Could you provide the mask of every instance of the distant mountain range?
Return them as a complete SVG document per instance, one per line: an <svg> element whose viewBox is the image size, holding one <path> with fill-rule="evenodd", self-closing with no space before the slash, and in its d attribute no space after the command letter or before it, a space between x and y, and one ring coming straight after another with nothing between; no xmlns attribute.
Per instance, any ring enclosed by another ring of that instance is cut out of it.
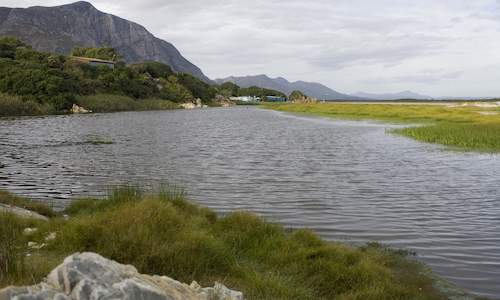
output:
<svg viewBox="0 0 500 300"><path fill-rule="evenodd" d="M420 94L410 91L402 91L404 92L394 93L388 93L380 94L360 92L357 93L352 95L353 96L368 100L397 100L404 99L427 100L431 100L434 98L429 96Z"/></svg>
<svg viewBox="0 0 500 300"><path fill-rule="evenodd" d="M171 66L174 71L189 73L205 81L210 81L199 68L184 58L176 48L170 43L155 37L142 26L133 22L100 11L87 2L81 1L66 5L51 7L44 7L38 6L26 8L12 8L0 7L0 35L17 37L24 42L33 46L35 50L67 54L75 47L100 47L104 46L113 47L123 58L128 63L151 61L156 61L165 63Z"/></svg>
<svg viewBox="0 0 500 300"><path fill-rule="evenodd" d="M322 100L362 100L358 97L340 93L326 86L319 83L301 81L291 82L281 77L275 78L271 78L266 75L257 75L255 76L251 76L237 77L233 76L221 79L216 79L215 82L219 84L226 82L231 82L236 84L241 87L246 88L251 86L255 86L280 91L288 95L295 90L299 90L306 95Z"/></svg>

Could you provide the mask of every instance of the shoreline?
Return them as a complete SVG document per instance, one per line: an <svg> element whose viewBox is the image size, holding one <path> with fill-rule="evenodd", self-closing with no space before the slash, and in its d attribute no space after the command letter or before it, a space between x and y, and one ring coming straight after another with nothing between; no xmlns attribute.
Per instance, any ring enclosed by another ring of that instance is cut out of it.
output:
<svg viewBox="0 0 500 300"><path fill-rule="evenodd" d="M266 103L260 106L262 108L291 113L349 120L368 120L399 124L407 124L408 127L390 130L389 132L416 140L416 141L443 145L452 150L470 151L481 153L500 153L500 112L500 107L496 101L494 106L478 104L472 102L454 106L455 102L438 105L433 104L395 103L345 103L341 102L331 103L323 103L301 104L297 103L275 104Z"/></svg>
<svg viewBox="0 0 500 300"><path fill-rule="evenodd" d="M403 255L402 251L388 248L372 243L356 247L337 242L326 242L307 230L288 230L279 225L268 223L251 214L236 212L219 218L209 210L187 202L182 193L176 190L164 190L156 194L146 195L130 186L116 190L106 198L100 200L84 199L73 202L64 213L54 215L48 221L18 220L21 226L17 230L25 230L25 226L38 228L33 236L22 236L21 240L32 240L33 245L42 245L39 250L31 248L27 263L38 269L33 273L28 272L30 280L0 281L2 286L13 284L36 284L67 255L75 252L88 251L95 252L119 262L136 266L140 272L161 275L162 271L151 265L152 269L140 261L153 259L152 254L141 241L136 247L134 241L119 231L153 230L150 242L160 246L164 241L158 234L174 243L190 243L194 240L165 236L154 228L170 230L165 226L175 220L190 228L201 219L205 219L190 235L196 233L203 240L208 239L214 242L198 244L199 249L182 248L189 252L196 251L196 255L185 253L194 261L190 262L181 257L171 262L179 271L164 274L185 282L196 280L205 285L220 279L223 273L225 280L219 281L227 286L243 292L250 299L271 299L270 296L280 298L284 290L266 292L256 288L254 280L245 276L239 279L241 266L248 272L258 272L254 264L238 260L244 257L251 260L257 259L264 269L281 274L287 274L299 282L306 280L303 287L294 286L296 295L301 295L308 299L316 299L320 295L340 296L347 292L362 295L371 295L377 300L389 295L411 297L423 293L436 299L474 299L457 287L433 274L427 266ZM315 259L319 259L317 267L326 263L335 265L334 269L325 268L316 280L326 280L333 285L321 288L310 286L308 269L315 270ZM337 276L352 276L353 282L338 281L337 285L347 284L339 290L332 281ZM138 221L129 224L130 228L121 227L129 220L116 220L116 215L129 215L128 219ZM378 297L371 284L381 284L385 292ZM240 262L222 267L220 263L230 258ZM96 246L76 246L84 241L97 241ZM123 239L132 249L115 247ZM44 238L53 232L57 236L53 243ZM129 257L125 252L137 250L144 252ZM141 219L154 211L159 218ZM3 193L7 195L25 203L31 203L26 199ZM106 222L106 227L97 227L102 217ZM363 276L367 282L351 285ZM199 270L203 276L194 276L191 270ZM232 251L222 250L227 242ZM205 252L212 253L209 257L198 256ZM147 224L157 224L152 229L146 229ZM165 263L171 259L166 249ZM178 219L177 214L185 215L186 220ZM353 263L356 269L344 268ZM265 284L275 285L274 279ZM165 271L173 266L167 263ZM310 255L319 256L311 261ZM218 262L207 269L213 263L213 258ZM0 211L0 219L6 217ZM107 236L107 230L115 237ZM98 243L102 234L105 239ZM297 265L291 269L290 263ZM80 233L75 236L77 227ZM226 229L220 233L221 226ZM191 266L186 270L184 264ZM87 236L86 231L93 234ZM63 219L63 214L69 215Z"/></svg>

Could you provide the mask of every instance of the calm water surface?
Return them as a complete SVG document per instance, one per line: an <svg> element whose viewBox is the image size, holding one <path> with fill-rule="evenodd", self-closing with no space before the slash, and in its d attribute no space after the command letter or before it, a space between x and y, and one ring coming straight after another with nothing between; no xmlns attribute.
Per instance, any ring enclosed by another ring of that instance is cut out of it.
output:
<svg viewBox="0 0 500 300"><path fill-rule="evenodd" d="M62 208L78 195L102 195L109 186L129 182L152 186L167 181L179 184L187 189L191 199L222 213L234 210L250 210L291 227L310 227L326 238L354 242L377 241L415 251L420 259L430 265L436 273L479 295L494 297L500 296L500 155L479 154L444 151L441 146L425 144L385 133L390 125L367 122L334 121L319 118L301 117L250 107L185 111L141 112L0 120L0 162L5 165L0 171L0 187L16 193L48 201L57 208ZM87 142L95 140L111 140L114 144L96 145Z"/></svg>

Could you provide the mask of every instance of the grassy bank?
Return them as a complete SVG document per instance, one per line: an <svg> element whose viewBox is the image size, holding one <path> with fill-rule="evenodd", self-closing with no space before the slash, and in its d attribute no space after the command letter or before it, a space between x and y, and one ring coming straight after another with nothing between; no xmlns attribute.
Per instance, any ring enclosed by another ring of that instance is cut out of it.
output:
<svg viewBox="0 0 500 300"><path fill-rule="evenodd" d="M78 105L97 113L128 111L164 110L174 109L178 108L178 104L167 100L159 99L134 99L126 96L107 94L96 94L98 95L83 96L79 96L75 99Z"/></svg>
<svg viewBox="0 0 500 300"><path fill-rule="evenodd" d="M179 105L171 101L160 99L134 99L127 96L108 94L95 94L97 95L79 96L76 99L76 104L97 113L128 111L164 110L177 109ZM67 113L67 111L59 111L49 104L40 104L36 102L23 100L19 97L0 93L0 117L23 116L32 116L47 115Z"/></svg>
<svg viewBox="0 0 500 300"><path fill-rule="evenodd" d="M0 93L0 117L15 116L32 116L54 114L57 112L50 104L46 104L42 105L33 101L24 101L19 97Z"/></svg>
<svg viewBox="0 0 500 300"><path fill-rule="evenodd" d="M433 287L433 281L424 274L422 265L408 260L400 253L385 249L375 244L357 248L337 243L324 242L309 230L288 231L278 225L267 223L250 213L236 212L220 217L211 211L188 203L181 192L166 189L154 195L146 195L133 188L122 188L116 190L103 200L84 199L74 202L66 211L71 217L67 220L55 216L48 222L24 220L8 214L0 214L0 287L12 284L30 284L39 281L66 256L77 251L93 251L122 263L133 264L142 273L167 275L185 282L197 281L208 286L217 280L232 288L243 291L248 299L447 299ZM27 249L27 242L48 243L43 239L49 232L57 232L57 238L41 250ZM22 230L27 227L38 227L38 231L29 237L22 234Z"/></svg>
<svg viewBox="0 0 500 300"><path fill-rule="evenodd" d="M397 123L422 124L422 126L391 130L394 132L424 142L436 143L464 150L491 152L500 152L500 109L476 106L444 105L385 104L359 104L337 103L295 104L287 103L285 104L264 104L262 107L283 111L349 119L362 119L377 120Z"/></svg>

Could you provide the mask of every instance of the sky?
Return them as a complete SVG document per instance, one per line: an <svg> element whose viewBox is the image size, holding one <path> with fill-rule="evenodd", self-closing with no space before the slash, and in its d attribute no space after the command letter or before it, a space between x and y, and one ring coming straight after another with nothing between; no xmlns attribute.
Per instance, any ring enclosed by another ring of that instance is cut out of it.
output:
<svg viewBox="0 0 500 300"><path fill-rule="evenodd" d="M204 73L212 79L233 76L264 74L274 77L283 77L292 81L300 80L320 82L338 91L346 93L364 92L383 93L410 90L435 97L446 96L500 96L500 0L331 0L120 0L89 0L95 7L101 10L141 24L156 36L174 44L186 58L201 68ZM25 7L36 5L50 6L74 2L63 0L0 0L0 6Z"/></svg>

